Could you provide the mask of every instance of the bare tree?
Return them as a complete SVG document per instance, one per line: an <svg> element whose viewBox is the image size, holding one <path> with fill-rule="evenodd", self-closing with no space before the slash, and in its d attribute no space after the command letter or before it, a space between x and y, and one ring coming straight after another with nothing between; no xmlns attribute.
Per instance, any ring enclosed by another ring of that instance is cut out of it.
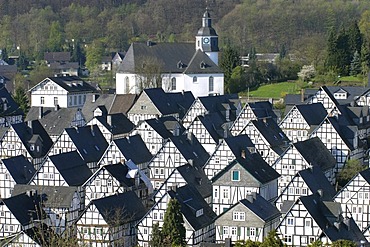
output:
<svg viewBox="0 0 370 247"><path fill-rule="evenodd" d="M162 86L162 75L161 73L163 68L163 64L161 61L154 57L139 57L138 60L138 67L137 76L138 86L140 91L147 88L157 88Z"/></svg>

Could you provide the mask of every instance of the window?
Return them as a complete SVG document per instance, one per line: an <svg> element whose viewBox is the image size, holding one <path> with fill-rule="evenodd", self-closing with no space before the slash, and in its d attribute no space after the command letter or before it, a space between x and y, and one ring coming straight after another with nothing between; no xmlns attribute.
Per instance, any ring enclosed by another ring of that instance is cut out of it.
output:
<svg viewBox="0 0 370 247"><path fill-rule="evenodd" d="M250 236L253 237L256 235L256 228L252 227L250 229Z"/></svg>
<svg viewBox="0 0 370 247"><path fill-rule="evenodd" d="M196 211L196 217L198 217L202 215L203 215L203 208Z"/></svg>
<svg viewBox="0 0 370 247"><path fill-rule="evenodd" d="M287 225L289 226L293 226L294 224L294 218L289 218L291 217L287 218Z"/></svg>
<svg viewBox="0 0 370 247"><path fill-rule="evenodd" d="M107 185L108 187L112 187L112 180L110 179L107 180Z"/></svg>
<svg viewBox="0 0 370 247"><path fill-rule="evenodd" d="M307 195L307 189L306 188L302 188L302 195Z"/></svg>
<svg viewBox="0 0 370 247"><path fill-rule="evenodd" d="M218 198L218 188L214 188L213 191L214 189L214 198Z"/></svg>
<svg viewBox="0 0 370 247"><path fill-rule="evenodd" d="M40 98L40 103L41 105L45 104L45 100L43 96L41 97Z"/></svg>
<svg viewBox="0 0 370 247"><path fill-rule="evenodd" d="M223 235L229 235L229 227L227 226L223 226Z"/></svg>
<svg viewBox="0 0 370 247"><path fill-rule="evenodd" d="M236 221L245 221L245 212L239 212L235 211L234 213L233 211L233 220Z"/></svg>
<svg viewBox="0 0 370 247"><path fill-rule="evenodd" d="M80 94L78 97L79 105L83 104L82 103L82 96Z"/></svg>
<svg viewBox="0 0 370 247"><path fill-rule="evenodd" d="M172 91L176 90L176 78L174 77L172 78L171 79L171 89Z"/></svg>
<svg viewBox="0 0 370 247"><path fill-rule="evenodd" d="M162 221L163 219L163 212L162 214L161 212L159 216Z"/></svg>
<svg viewBox="0 0 370 247"><path fill-rule="evenodd" d="M125 93L128 94L129 92L129 77L126 76L125 79Z"/></svg>
<svg viewBox="0 0 370 247"><path fill-rule="evenodd" d="M54 97L54 106L58 105L58 97Z"/></svg>
<svg viewBox="0 0 370 247"><path fill-rule="evenodd" d="M193 83L197 83L197 77L195 75L193 78Z"/></svg>
<svg viewBox="0 0 370 247"><path fill-rule="evenodd" d="M77 97L78 96L74 95L74 98L73 102L74 100L73 104L76 105L77 105Z"/></svg>
<svg viewBox="0 0 370 247"><path fill-rule="evenodd" d="M305 227L311 227L311 219L305 219Z"/></svg>
<svg viewBox="0 0 370 247"><path fill-rule="evenodd" d="M232 171L232 181L240 181L240 171Z"/></svg>
<svg viewBox="0 0 370 247"><path fill-rule="evenodd" d="M290 235L285 235L284 238L284 242L287 243L291 243L292 241L292 236Z"/></svg>
<svg viewBox="0 0 370 247"><path fill-rule="evenodd" d="M160 170L160 174L163 175L164 175L164 169L162 167Z"/></svg>
<svg viewBox="0 0 370 247"><path fill-rule="evenodd" d="M228 199L229 195L229 193L228 189L224 188L223 191L223 197L224 199Z"/></svg>
<svg viewBox="0 0 370 247"><path fill-rule="evenodd" d="M237 234L237 227L231 227L231 234L232 236L236 236Z"/></svg>
<svg viewBox="0 0 370 247"><path fill-rule="evenodd" d="M215 91L214 90L214 79L211 75L209 78L209 92Z"/></svg>
<svg viewBox="0 0 370 247"><path fill-rule="evenodd" d="M157 213L154 213L153 216L154 219L158 219Z"/></svg>

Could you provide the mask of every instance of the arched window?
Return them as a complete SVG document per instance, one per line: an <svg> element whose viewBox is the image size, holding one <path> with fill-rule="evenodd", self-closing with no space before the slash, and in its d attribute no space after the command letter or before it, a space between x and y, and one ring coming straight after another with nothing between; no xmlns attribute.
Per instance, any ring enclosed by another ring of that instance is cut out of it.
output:
<svg viewBox="0 0 370 247"><path fill-rule="evenodd" d="M171 89L172 91L176 90L176 78L174 77L172 78L171 79Z"/></svg>
<svg viewBox="0 0 370 247"><path fill-rule="evenodd" d="M209 78L209 92L215 91L214 90L214 79L211 75Z"/></svg>
<svg viewBox="0 0 370 247"><path fill-rule="evenodd" d="M193 83L197 83L197 77L195 75L193 78Z"/></svg>
<svg viewBox="0 0 370 247"><path fill-rule="evenodd" d="M130 90L129 89L129 78L127 75L125 78L125 93L128 94Z"/></svg>

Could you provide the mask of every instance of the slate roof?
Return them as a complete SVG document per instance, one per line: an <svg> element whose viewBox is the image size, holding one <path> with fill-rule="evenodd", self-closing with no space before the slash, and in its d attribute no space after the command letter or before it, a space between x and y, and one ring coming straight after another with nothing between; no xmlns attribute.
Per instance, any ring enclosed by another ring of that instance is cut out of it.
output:
<svg viewBox="0 0 370 247"><path fill-rule="evenodd" d="M90 125L92 126L76 127L64 129L76 147L81 156L87 163L92 162L98 162L104 153L108 146L107 142L103 135L97 126L98 125Z"/></svg>
<svg viewBox="0 0 370 247"><path fill-rule="evenodd" d="M280 177L280 174L278 173L270 166L264 160L258 153L253 153L245 157L247 158L238 157L212 178L212 184L216 181L229 171L233 167L237 164L239 164L253 177L261 184L265 184L276 179Z"/></svg>
<svg viewBox="0 0 370 247"><path fill-rule="evenodd" d="M117 114L111 114L108 116L97 116L96 119L104 126L114 135L127 134L131 132L134 128L135 126L124 114L120 113L115 113ZM108 123L108 118L110 117L111 119L111 124Z"/></svg>
<svg viewBox="0 0 370 247"><path fill-rule="evenodd" d="M365 170L360 172L360 174L370 185L370 168L369 168Z"/></svg>
<svg viewBox="0 0 370 247"><path fill-rule="evenodd" d="M345 99L336 99L339 104L342 105L348 105L355 101L358 97L365 94L369 92L370 89L367 87L346 86L345 86L326 86L327 90L334 96L334 93L341 92L347 92L347 98Z"/></svg>
<svg viewBox="0 0 370 247"><path fill-rule="evenodd" d="M162 116L164 117L149 119L145 120L145 122L153 128L162 138L166 139L173 135L173 132L176 126L179 126L180 129L179 134L182 134L185 130L185 129L182 124L178 121L172 116Z"/></svg>
<svg viewBox="0 0 370 247"><path fill-rule="evenodd" d="M266 140L270 146L276 153L280 155L287 149L290 142L289 138L288 138L275 121L271 118L265 118L267 119L252 120L251 122L259 132Z"/></svg>
<svg viewBox="0 0 370 247"><path fill-rule="evenodd" d="M132 191L128 191L128 192L117 194L99 199L92 200L91 204L94 204L104 219L109 225L114 226L123 225L123 224L141 219L144 216L146 212L145 208L140 198Z"/></svg>
<svg viewBox="0 0 370 247"><path fill-rule="evenodd" d="M108 112L109 114L122 113L127 116L128 111L129 111L136 101L138 97L138 95L134 94L114 94L114 99L109 109L108 107Z"/></svg>
<svg viewBox="0 0 370 247"><path fill-rule="evenodd" d="M0 82L0 117L11 116L16 116L25 114L23 112L17 103L16 103L11 95L5 87L3 83L2 85ZM6 103L6 109L4 106Z"/></svg>
<svg viewBox="0 0 370 247"><path fill-rule="evenodd" d="M238 95L236 94L226 94L224 95L208 96L198 97L198 99L202 104L207 111L210 112L218 112L225 109L223 105L222 104L226 103L230 105L231 110L234 111L236 110L234 102L231 100L238 99ZM231 115L229 119L232 119Z"/></svg>
<svg viewBox="0 0 370 247"><path fill-rule="evenodd" d="M316 166L312 166L314 167L308 168L298 172L296 176L300 176L304 181L310 190L314 193L315 193L320 190L322 190L323 194L323 198L330 200L336 195L336 192L334 187L333 187L325 176L320 167Z"/></svg>
<svg viewBox="0 0 370 247"><path fill-rule="evenodd" d="M267 118L271 117L271 118L276 120L277 118L277 116L273 110L273 108L272 104L268 101L261 101L257 102L252 102L248 103L249 106L258 119L263 118Z"/></svg>
<svg viewBox="0 0 370 247"><path fill-rule="evenodd" d="M191 164L186 164L181 166L176 168L176 169L181 175L187 183L191 185L201 194L203 198L206 198L212 195L212 186L211 182L208 178L204 172L204 170L190 165Z"/></svg>
<svg viewBox="0 0 370 247"><path fill-rule="evenodd" d="M14 188L13 193L12 191L12 196L18 195L24 193L28 191L35 191L42 199L42 203L45 207L62 208L72 208L72 202L75 192L78 192L78 188L71 186L48 186L17 184Z"/></svg>
<svg viewBox="0 0 370 247"><path fill-rule="evenodd" d="M25 121L34 120L39 120L41 124L45 129L47 133L51 136L59 136L64 130L66 128L72 127L71 124L76 114L81 109L77 108L60 108L50 107L38 107L33 106L29 110L25 119ZM40 111L42 111L42 118L39 118Z"/></svg>
<svg viewBox="0 0 370 247"><path fill-rule="evenodd" d="M184 116L191 106L195 100L194 96L191 91L183 91L185 92L180 92L176 93L176 92L167 93L165 94L169 97L169 101L176 105L178 110L179 116L180 119L184 117Z"/></svg>
<svg viewBox="0 0 370 247"><path fill-rule="evenodd" d="M76 151L71 152L63 153L51 156L49 158L69 186L80 186L89 179L92 174L91 170L88 167L86 163Z"/></svg>
<svg viewBox="0 0 370 247"><path fill-rule="evenodd" d="M228 127L223 125L226 123L226 120L222 118L221 117L219 113L209 113L211 114L199 115L197 118L205 128L212 138L218 144L220 140L224 138L224 131L229 132Z"/></svg>
<svg viewBox="0 0 370 247"><path fill-rule="evenodd" d="M92 121L90 120L94 118L94 111L97 107L102 106L103 106L108 110L112 106L115 96L114 94L88 94L87 97L83 107L82 108L82 113L86 121L87 122Z"/></svg>
<svg viewBox="0 0 370 247"><path fill-rule="evenodd" d="M76 71L80 67L78 62L64 62L66 63L62 62L62 63L57 62L54 62L50 63L49 67L54 70L69 69L76 69Z"/></svg>
<svg viewBox="0 0 370 247"><path fill-rule="evenodd" d="M361 240L365 240L365 238L361 232L357 225L352 218L343 218L341 212L340 203L336 203L331 201L324 201L320 198L318 194L312 194L314 195L299 197L301 202L318 225L326 236L332 241L343 239L351 240L357 242Z"/></svg>
<svg viewBox="0 0 370 247"><path fill-rule="evenodd" d="M208 153L199 142L197 138L191 133L185 135L176 136L172 136L169 138L173 143L184 158L189 162L192 160L194 166L198 166L199 168L203 166L209 158L210 156Z"/></svg>
<svg viewBox="0 0 370 247"><path fill-rule="evenodd" d="M217 216L195 188L189 184L178 188L177 187L176 191L171 190L167 192L169 196L173 199L177 199L181 206L181 211L182 215L186 218L186 220L195 231L203 228L213 223ZM197 217L196 216L196 211L203 209L203 214Z"/></svg>
<svg viewBox="0 0 370 247"><path fill-rule="evenodd" d="M335 159L330 152L318 137L314 137L303 141L297 142L292 144L298 151L307 162L309 164L320 167L323 171L328 171L326 170L333 169L336 165L336 161Z"/></svg>
<svg viewBox="0 0 370 247"><path fill-rule="evenodd" d="M70 61L71 57L70 52L45 52L44 55L44 61L45 59L48 63L55 62Z"/></svg>
<svg viewBox="0 0 370 247"><path fill-rule="evenodd" d="M41 138L42 142L42 147L41 152L39 156L42 157L46 155L50 149L53 144L53 143L50 137L41 124L38 120L33 120L35 121L24 122L16 124L11 125L14 130L17 134L28 151L35 158L37 154L34 152L30 150L30 145L28 144L30 140L35 136L33 135L37 135ZM28 127L31 126L32 128Z"/></svg>
<svg viewBox="0 0 370 247"><path fill-rule="evenodd" d="M8 208L14 216L20 223L22 226L26 226L30 224L35 220L40 219L42 215L46 215L43 213L41 213L41 210L39 206L38 208L39 202L37 201L37 197L30 197L25 193L3 199L0 203L4 203Z"/></svg>
<svg viewBox="0 0 370 247"><path fill-rule="evenodd" d="M280 213L278 209L272 204L265 199L263 197L256 193L252 193L251 195L247 195L245 199L243 199L238 203L240 203L250 210L262 220L265 222L267 222L278 217L280 217Z"/></svg>
<svg viewBox="0 0 370 247"><path fill-rule="evenodd" d="M326 119L328 120L336 131L347 146L352 150L354 150L354 143L355 134L354 130L352 130L350 126L346 126L340 125L335 117L327 117Z"/></svg>
<svg viewBox="0 0 370 247"><path fill-rule="evenodd" d="M156 63L161 67L161 73L189 73L193 74L208 73L222 73L219 67L215 64L210 59L206 54L200 51L195 51L195 43L159 43L150 42L146 43L132 43L118 69L117 73L138 73L147 59L155 59ZM203 61L208 65L203 69L200 68L200 62ZM182 62L182 67L177 65Z"/></svg>
<svg viewBox="0 0 370 247"><path fill-rule="evenodd" d="M0 76L3 77L5 84L6 89L10 92L14 93L15 90L13 81L17 73L17 65L0 65Z"/></svg>
<svg viewBox="0 0 370 247"><path fill-rule="evenodd" d="M300 113L308 124L309 125L319 125L324 119L327 115L327 112L324 107L321 103L315 103L313 104L305 104L297 105L295 106Z"/></svg>
<svg viewBox="0 0 370 247"><path fill-rule="evenodd" d="M140 164L148 162L152 159L152 155L145 144L140 135L136 134L138 135L135 135L124 138L117 139L113 140L113 141L117 147L126 159L129 160L131 159L135 164Z"/></svg>
<svg viewBox="0 0 370 247"><path fill-rule="evenodd" d="M96 89L92 86L86 82L81 79L80 77L76 76L59 76L57 77L49 77L45 79L29 90L31 92L42 83L43 83L47 80L50 80L57 84L68 92L71 93L77 93L81 92L86 93L91 93L96 91Z"/></svg>
<svg viewBox="0 0 370 247"><path fill-rule="evenodd" d="M111 175L119 181L121 186L126 187L131 187L135 185L135 179L126 177L129 170L128 166L125 165L120 163L116 163L118 164L112 164L103 166L102 169L106 169Z"/></svg>
<svg viewBox="0 0 370 247"><path fill-rule="evenodd" d="M7 159L2 159L2 162L14 180L16 184L27 184L32 178L36 172L35 168L34 167L30 161L25 157L23 155L19 155L19 156L12 157Z"/></svg>

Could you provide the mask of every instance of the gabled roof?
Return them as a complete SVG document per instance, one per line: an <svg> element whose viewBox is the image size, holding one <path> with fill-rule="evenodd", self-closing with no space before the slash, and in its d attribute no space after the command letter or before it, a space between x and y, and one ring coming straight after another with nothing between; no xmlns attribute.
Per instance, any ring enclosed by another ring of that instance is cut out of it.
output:
<svg viewBox="0 0 370 247"><path fill-rule="evenodd" d="M110 114L107 116L97 116L96 119L114 135L124 134L128 134L129 133L133 130L135 126L124 114L120 113L115 113L117 114ZM110 118L111 123L109 123L108 118Z"/></svg>
<svg viewBox="0 0 370 247"><path fill-rule="evenodd" d="M66 128L72 127L71 124L75 117L77 113L81 109L77 108L66 108L44 107L38 107L32 106L29 110L25 119L25 121L34 120L39 120L41 124L45 129L47 133L51 136L59 136L64 130ZM39 118L40 113L43 115Z"/></svg>
<svg viewBox="0 0 370 247"><path fill-rule="evenodd" d="M324 119L327 115L327 112L324 107L321 103L314 103L312 104L306 104L296 105L295 107L301 114L309 126L310 125L319 125Z"/></svg>
<svg viewBox="0 0 370 247"><path fill-rule="evenodd" d="M218 112L222 109L224 109L223 104L225 103L230 105L230 109L233 110L235 110L235 105L233 101L231 100L238 99L238 95L236 94L226 94L224 95L208 96L198 97L198 99L202 104L207 111L210 112ZM230 119L232 119L231 116Z"/></svg>
<svg viewBox="0 0 370 247"><path fill-rule="evenodd" d="M30 121L26 123L24 122L16 124L11 125L11 126L17 134L28 151L32 156L33 156L37 155L32 150L31 152L30 147L29 143L36 135L41 138L42 142L40 157L45 156L50 149L53 144L53 143L50 137L41 124L38 120L33 120L35 121Z"/></svg>
<svg viewBox="0 0 370 247"><path fill-rule="evenodd" d="M370 168L369 168L365 170L360 172L359 174L361 174L361 175L370 185Z"/></svg>
<svg viewBox="0 0 370 247"><path fill-rule="evenodd" d="M46 186L34 185L16 184L12 193L12 196L18 195L24 193L28 191L34 191L41 197L43 206L45 207L62 208L71 208L74 195L78 191L78 187L68 186Z"/></svg>
<svg viewBox="0 0 370 247"><path fill-rule="evenodd" d="M128 161L131 159L135 164L141 164L147 162L149 162L152 158L153 157L140 135L136 135L127 137L113 140L113 141L117 147Z"/></svg>
<svg viewBox="0 0 370 247"><path fill-rule="evenodd" d="M110 109L113 103L115 98L115 94L88 94L87 97L83 107L82 108L82 113L87 123L88 122L94 118L94 111L97 107L102 106L103 106L108 110Z"/></svg>
<svg viewBox="0 0 370 247"><path fill-rule="evenodd" d="M70 61L71 58L70 53L71 52L45 52L44 55L44 60L45 60L50 63L53 62L59 62L66 61Z"/></svg>
<svg viewBox="0 0 370 247"><path fill-rule="evenodd" d="M278 209L272 204L265 199L263 197L256 193L252 193L251 195L246 195L246 199L242 199L239 203L243 205L250 210L262 220L265 222L267 222L278 217L280 217L280 213Z"/></svg>
<svg viewBox="0 0 370 247"><path fill-rule="evenodd" d="M0 82L0 117L11 116L23 115L24 114L23 112L17 103L16 103L11 95L5 87L3 83L2 85Z"/></svg>
<svg viewBox="0 0 370 247"><path fill-rule="evenodd" d="M195 118L198 119L205 128L212 138L216 143L219 143L220 139L224 139L224 133L225 131L229 132L226 126L222 126L226 123L226 120L221 117L219 113L214 112L214 113L205 114L203 115L199 115L199 116Z"/></svg>
<svg viewBox="0 0 370 247"><path fill-rule="evenodd" d="M256 102L252 102L248 103L248 105L258 119L263 118L267 118L271 117L273 119L277 119L277 117L274 111L273 112L273 107L271 103L268 101L260 101Z"/></svg>
<svg viewBox="0 0 370 247"><path fill-rule="evenodd" d="M176 169L181 175L187 183L191 185L201 194L203 198L206 198L212 195L212 186L211 182L208 178L204 172L204 170L190 165L191 164L186 164L181 166L176 168Z"/></svg>
<svg viewBox="0 0 370 247"><path fill-rule="evenodd" d="M221 69L209 58L209 56L200 50L197 50L194 54L190 61L186 64L184 72L186 74L208 74L212 73L213 74L222 73Z"/></svg>
<svg viewBox="0 0 370 247"><path fill-rule="evenodd" d="M289 139L274 120L271 118L267 118L265 119L253 120L249 122L255 126L255 127L259 132L266 140L271 147L277 154L281 155L287 148L290 141Z"/></svg>
<svg viewBox="0 0 370 247"><path fill-rule="evenodd" d="M195 45L194 43L161 43L149 42L147 43L132 43L125 56L118 70L118 73L139 73L145 63L148 59L156 62L161 69L161 73L186 73L185 71L190 65L191 67L188 73L215 73L215 66L206 67L205 69L201 69L199 65L202 60L207 60L210 65L212 61L208 61L208 56L204 53L196 54ZM198 68L192 66L192 60L194 64L198 64ZM220 69L217 69L218 73L222 73ZM182 66L178 66L180 62Z"/></svg>
<svg viewBox="0 0 370 247"><path fill-rule="evenodd" d="M110 108L108 108L108 113L110 114L119 113L123 113L124 115L128 115L127 114L138 98L138 95L134 94L114 94L114 98L112 104Z"/></svg>
<svg viewBox="0 0 370 247"><path fill-rule="evenodd" d="M217 216L195 188L189 184L178 188L177 187L176 191L171 190L167 192L169 196L173 199L177 199L181 206L181 212L187 221L195 231L203 228L212 224ZM198 210L203 210L203 214L197 217L196 218L196 214Z"/></svg>
<svg viewBox="0 0 370 247"><path fill-rule="evenodd" d="M162 138L166 139L173 135L173 132L177 125L179 128L179 134L182 134L185 130L185 129L182 124L178 121L172 116L162 116L164 117L150 119L144 120L147 124L151 126Z"/></svg>
<svg viewBox="0 0 370 247"><path fill-rule="evenodd" d="M369 92L370 88L366 87L346 86L326 86L327 90L334 96L335 93L347 93L347 98L345 99L336 99L339 104L344 105L348 105L355 101L358 97L365 94Z"/></svg>
<svg viewBox="0 0 370 247"><path fill-rule="evenodd" d="M116 163L118 164L112 164L103 166L101 169L105 169L115 178L119 181L121 186L126 187L131 187L135 185L135 179L133 178L127 177L127 175L130 169L129 169L127 165L120 163Z"/></svg>
<svg viewBox="0 0 370 247"><path fill-rule="evenodd" d="M255 146L251 140L248 135L244 134L236 136L231 136L224 139L227 145L236 157L241 157L242 151L246 151L245 152L250 154L251 152L250 153L249 149L255 150Z"/></svg>
<svg viewBox="0 0 370 247"><path fill-rule="evenodd" d="M99 161L102 156L109 145L101 132L97 126L98 125L90 125L92 126L76 127L64 129L76 147L82 158L87 162L95 162Z"/></svg>
<svg viewBox="0 0 370 247"><path fill-rule="evenodd" d="M314 195L300 197L299 199L308 212L318 225L326 236L332 241L335 241L341 239L345 239L357 242L361 240L365 240L365 238L361 232L357 225L352 218L343 218L340 203L329 201L323 201L318 194L312 194Z"/></svg>
<svg viewBox="0 0 370 247"><path fill-rule="evenodd" d="M49 158L69 186L81 186L88 179L89 179L92 174L91 170L88 167L86 163L76 151L71 152L63 153L51 156Z"/></svg>
<svg viewBox="0 0 370 247"><path fill-rule="evenodd" d="M117 194L99 199L93 200L92 199L91 204L94 204L106 222L111 226L116 226L141 219L145 215L146 211L145 208L140 198L132 191L128 191L128 192Z"/></svg>
<svg viewBox="0 0 370 247"><path fill-rule="evenodd" d="M183 91L185 92L181 92L175 93L177 92L166 93L166 94L169 98L170 101L174 103L173 104L177 105L179 116L180 119L183 118L183 117L189 109L195 100L194 96L191 91Z"/></svg>
<svg viewBox="0 0 370 247"><path fill-rule="evenodd" d="M181 154L187 161L191 160L193 161L193 165L199 167L199 168L203 166L209 158L209 154L208 153L199 142L197 138L191 133L184 135L176 136L172 136L169 138L176 147Z"/></svg>
<svg viewBox="0 0 370 247"><path fill-rule="evenodd" d="M303 141L297 142L292 144L298 151L307 162L309 164L313 166L317 166L319 167L324 171L334 168L336 165L336 161L335 159L330 152L322 142L320 138L316 137L314 137Z"/></svg>
<svg viewBox="0 0 370 247"><path fill-rule="evenodd" d="M334 188L325 176L320 167L316 166L312 166L314 167L308 168L298 172L296 176L300 176L304 181L310 190L314 193L319 192L317 191L322 190L323 195L326 199L330 200L335 196L336 192Z"/></svg>
<svg viewBox="0 0 370 247"><path fill-rule="evenodd" d="M60 76L58 77L48 77L29 90L31 92L41 84L42 84L48 81L52 81L67 91L71 93L75 92L78 93L80 92L87 93L95 92L96 90L95 88L86 82L81 79L80 77L76 76Z"/></svg>
<svg viewBox="0 0 370 247"><path fill-rule="evenodd" d="M49 67L54 70L70 69L74 69L76 70L80 68L78 67L80 67L78 62L63 62L61 63L57 62L53 62L49 64Z"/></svg>
<svg viewBox="0 0 370 247"><path fill-rule="evenodd" d="M165 93L163 89L161 88L149 88L143 90L142 94L146 94L158 110L162 115L168 115L172 114L179 113L179 110L177 105L173 100L172 102L172 98L168 97L168 94L171 94L169 93Z"/></svg>
<svg viewBox="0 0 370 247"><path fill-rule="evenodd" d="M30 161L25 157L23 155L19 155L11 158L6 159L2 159L2 162L16 183L17 184L27 184L32 178L36 171L34 167Z"/></svg>
<svg viewBox="0 0 370 247"><path fill-rule="evenodd" d="M33 195L29 196L25 193L8 198L4 199L0 203L4 203L15 217L20 223L22 226L26 226L30 224L35 220L37 220L41 218L46 213L41 213L42 209L39 206L39 197Z"/></svg>
<svg viewBox="0 0 370 247"><path fill-rule="evenodd" d="M351 126L346 126L340 125L335 117L327 117L328 122L330 123L339 135L344 142L348 147L349 149L354 150L354 144L355 132L349 127Z"/></svg>
<svg viewBox="0 0 370 247"><path fill-rule="evenodd" d="M253 153L248 155L244 158L238 157L212 178L212 184L216 181L229 171L233 167L238 163L242 167L253 177L261 184L265 184L278 178L281 175L278 173L270 166L264 160L258 153Z"/></svg>

